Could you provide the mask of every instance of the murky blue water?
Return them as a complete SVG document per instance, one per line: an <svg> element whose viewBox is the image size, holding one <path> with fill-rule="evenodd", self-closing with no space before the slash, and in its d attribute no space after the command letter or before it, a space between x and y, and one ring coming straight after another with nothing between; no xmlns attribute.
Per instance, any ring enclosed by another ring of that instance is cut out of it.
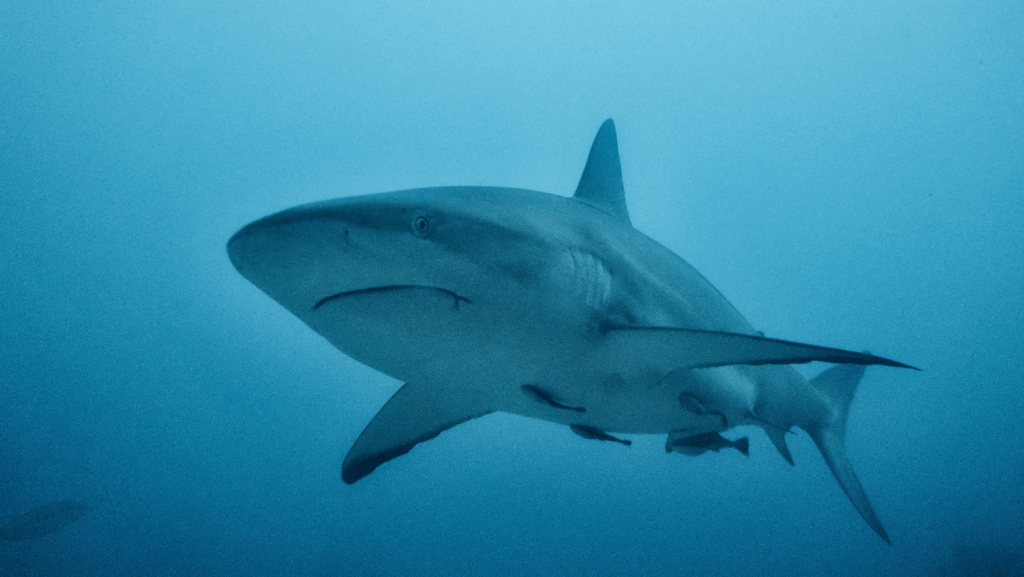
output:
<svg viewBox="0 0 1024 577"><path fill-rule="evenodd" d="M69 499L90 504L82 519L34 540L0 543L1 575L921 575L1024 573L1024 438L1021 352L1024 348L1024 8L1015 2L863 2L421 3L116 1L46 3L4 0L0 13L0 523L44 503ZM251 220L302 202L421 186L471 184L521 187L566 195L573 193L594 132L607 116L616 120L628 203L635 226L686 258L768 336L878 353L923 368L922 372L870 368L853 405L848 434L850 456L895 546L888 547L858 518L806 434L789 439L797 466L790 469L759 430L751 429L751 457L732 451L693 458L664 454L664 437L634 437L633 447L587 441L554 424L497 414L456 427L350 487L339 482L340 463L354 440L399 383L345 357L234 271L224 250L229 235Z"/></svg>

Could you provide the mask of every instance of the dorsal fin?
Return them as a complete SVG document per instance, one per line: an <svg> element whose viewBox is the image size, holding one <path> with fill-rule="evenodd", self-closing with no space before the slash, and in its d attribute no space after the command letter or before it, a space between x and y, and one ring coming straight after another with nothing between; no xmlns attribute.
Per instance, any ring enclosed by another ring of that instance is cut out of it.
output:
<svg viewBox="0 0 1024 577"><path fill-rule="evenodd" d="M612 119L607 119L600 128L593 142L587 162L573 198L592 205L620 219L627 224L631 224L626 206L618 151L616 131Z"/></svg>

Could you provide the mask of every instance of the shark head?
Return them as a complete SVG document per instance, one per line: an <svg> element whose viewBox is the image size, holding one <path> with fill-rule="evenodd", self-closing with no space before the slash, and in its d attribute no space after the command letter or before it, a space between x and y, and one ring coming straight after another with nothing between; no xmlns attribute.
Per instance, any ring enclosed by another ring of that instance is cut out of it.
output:
<svg viewBox="0 0 1024 577"><path fill-rule="evenodd" d="M240 273L281 304L304 320L329 304L342 304L346 296L401 287L420 287L452 292L459 283L459 272L470 264L456 254L446 253L443 246L454 246L453 232L461 235L465 222L453 228L452 221L459 218L430 200L429 195L409 191L401 195L377 195L335 200L292 208L251 223L233 236L228 245L229 257Z"/></svg>
<svg viewBox="0 0 1024 577"><path fill-rule="evenodd" d="M232 236L227 252L238 272L351 357L400 379L423 381L432 377L428 367L440 358L459 365L468 344L490 339L509 327L500 318L503 311L543 299L546 314L564 304L563 314L587 315L587 307L574 307L573 299L548 298L562 293L556 285L565 280L557 273L569 254L556 238L569 236L568 223L553 215L532 219L520 212L503 210L511 196L527 207L538 200L532 191L478 187L451 187L440 189L419 189L320 202L289 209L251 223ZM526 315L538 307L523 307ZM438 365L440 374L450 370Z"/></svg>

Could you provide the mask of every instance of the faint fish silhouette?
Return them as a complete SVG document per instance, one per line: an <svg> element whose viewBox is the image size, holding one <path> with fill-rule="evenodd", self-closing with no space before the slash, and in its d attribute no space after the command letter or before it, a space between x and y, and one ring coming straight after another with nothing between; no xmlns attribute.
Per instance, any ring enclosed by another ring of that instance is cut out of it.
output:
<svg viewBox="0 0 1024 577"><path fill-rule="evenodd" d="M74 522L83 516L88 510L88 506L83 503L67 500L42 505L13 518L0 528L0 541L9 541L35 539L56 531Z"/></svg>

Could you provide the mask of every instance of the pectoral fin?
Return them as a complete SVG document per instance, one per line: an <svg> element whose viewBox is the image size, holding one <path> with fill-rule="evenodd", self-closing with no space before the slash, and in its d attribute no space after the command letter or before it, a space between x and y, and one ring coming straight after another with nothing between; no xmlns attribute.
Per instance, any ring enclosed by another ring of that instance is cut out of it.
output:
<svg viewBox="0 0 1024 577"><path fill-rule="evenodd" d="M380 410L363 431L347 455L342 466L342 480L349 485L366 476L383 463L407 453L417 444L432 439L451 427L492 412L490 408L471 393L458 394L444 387L427 387L410 383L403 386Z"/></svg>
<svg viewBox="0 0 1024 577"><path fill-rule="evenodd" d="M666 374L674 370L715 367L729 365L795 364L817 361L844 364L870 365L875 364L907 368L914 368L898 362L868 354L737 333L654 327L623 327L606 330L601 357L620 366L624 364L634 367L638 371L654 371Z"/></svg>

